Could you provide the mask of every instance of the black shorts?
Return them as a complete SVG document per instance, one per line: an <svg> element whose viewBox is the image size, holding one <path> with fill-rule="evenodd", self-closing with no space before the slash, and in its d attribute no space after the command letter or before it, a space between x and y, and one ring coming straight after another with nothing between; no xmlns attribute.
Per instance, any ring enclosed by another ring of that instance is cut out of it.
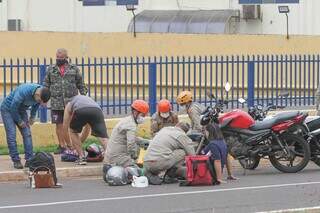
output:
<svg viewBox="0 0 320 213"><path fill-rule="evenodd" d="M104 116L100 108L90 107L88 108L79 109L75 111L74 111L70 125L70 127L74 133L81 133L81 132L83 128L86 124L89 124L92 130L92 135L98 137L104 138L108 138L108 136L104 119Z"/></svg>
<svg viewBox="0 0 320 213"><path fill-rule="evenodd" d="M64 110L51 110L51 122L54 124L61 124L63 123L64 115Z"/></svg>

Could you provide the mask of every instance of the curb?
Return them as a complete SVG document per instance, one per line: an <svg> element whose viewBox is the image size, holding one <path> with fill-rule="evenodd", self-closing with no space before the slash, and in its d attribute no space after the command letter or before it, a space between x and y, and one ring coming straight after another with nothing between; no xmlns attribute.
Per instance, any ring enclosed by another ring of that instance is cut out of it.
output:
<svg viewBox="0 0 320 213"><path fill-rule="evenodd" d="M79 178L98 177L102 177L103 173L102 172L102 164L101 165L87 166L64 167L60 168L56 168L57 172L57 175L58 179L73 178ZM28 171L26 170L20 170L18 171L8 171L0 172L0 182L21 181L29 180L28 179ZM244 174L246 174L248 170L244 170L238 162L238 161L234 160L232 164L234 170L242 171L241 170L245 172ZM259 165L260 168L266 168L271 165L270 164L268 160L262 160Z"/></svg>
<svg viewBox="0 0 320 213"><path fill-rule="evenodd" d="M100 166L93 166L71 167L57 168L57 174L58 178L78 178L85 177L102 176L102 165ZM17 181L23 181L28 179L28 171L26 170L21 170L19 171L8 171L0 172L0 182Z"/></svg>

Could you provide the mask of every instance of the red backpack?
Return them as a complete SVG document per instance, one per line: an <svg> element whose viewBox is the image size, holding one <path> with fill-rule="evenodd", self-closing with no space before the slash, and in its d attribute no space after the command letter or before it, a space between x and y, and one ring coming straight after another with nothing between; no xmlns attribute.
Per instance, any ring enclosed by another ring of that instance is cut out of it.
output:
<svg viewBox="0 0 320 213"><path fill-rule="evenodd" d="M211 162L208 155L196 155L194 156L187 156L185 157L186 169L186 180L179 185L186 186L209 185L213 185L216 181L216 176Z"/></svg>

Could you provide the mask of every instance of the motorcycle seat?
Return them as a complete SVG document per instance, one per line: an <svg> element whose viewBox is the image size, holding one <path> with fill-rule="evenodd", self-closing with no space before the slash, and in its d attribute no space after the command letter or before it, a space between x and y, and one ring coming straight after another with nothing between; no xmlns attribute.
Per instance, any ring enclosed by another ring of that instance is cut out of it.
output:
<svg viewBox="0 0 320 213"><path fill-rule="evenodd" d="M262 121L258 121L249 128L250 130L254 130L254 131L258 130L269 129L276 124L284 121L289 120L299 115L301 113L298 111L294 111L296 112L288 112L280 113L271 118L268 118Z"/></svg>

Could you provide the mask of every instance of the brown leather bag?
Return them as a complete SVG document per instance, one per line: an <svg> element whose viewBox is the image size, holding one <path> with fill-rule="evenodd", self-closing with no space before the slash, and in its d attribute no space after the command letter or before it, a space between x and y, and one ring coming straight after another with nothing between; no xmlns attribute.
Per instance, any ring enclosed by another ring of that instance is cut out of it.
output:
<svg viewBox="0 0 320 213"><path fill-rule="evenodd" d="M53 175L50 169L46 167L39 167L35 169L32 175L34 179L35 184L35 188L51 188L55 186L55 184L54 180Z"/></svg>

